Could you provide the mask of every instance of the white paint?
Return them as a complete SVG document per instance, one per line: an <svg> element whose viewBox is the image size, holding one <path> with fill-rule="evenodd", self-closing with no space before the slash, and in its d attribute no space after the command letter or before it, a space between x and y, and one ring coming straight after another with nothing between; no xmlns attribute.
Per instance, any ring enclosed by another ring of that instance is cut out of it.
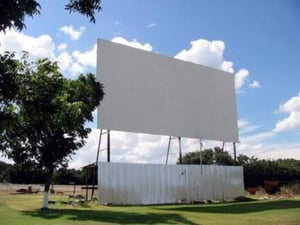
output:
<svg viewBox="0 0 300 225"><path fill-rule="evenodd" d="M49 193L48 192L44 192L43 197L43 204L42 208L46 208L44 209L48 208L48 201Z"/></svg>
<svg viewBox="0 0 300 225"><path fill-rule="evenodd" d="M230 142L238 142L237 115L233 74L207 67L163 56L99 39L97 54L97 77L104 85L105 97L98 110L98 128L133 132L206 139Z"/></svg>
<svg viewBox="0 0 300 225"><path fill-rule="evenodd" d="M230 199L244 195L243 174L243 168L238 166L196 165L163 165L116 163L109 163L99 162L98 167L99 197L99 203L102 204L110 203L115 204L159 204L185 202L191 202L207 200L219 200Z"/></svg>

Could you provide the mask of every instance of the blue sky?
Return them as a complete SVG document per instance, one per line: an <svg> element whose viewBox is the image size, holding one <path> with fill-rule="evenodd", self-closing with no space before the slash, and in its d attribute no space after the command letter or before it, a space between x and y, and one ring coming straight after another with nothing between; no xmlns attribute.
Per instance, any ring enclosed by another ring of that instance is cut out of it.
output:
<svg viewBox="0 0 300 225"><path fill-rule="evenodd" d="M96 24L89 23L85 17L77 14L70 14L63 9L66 1L50 1L42 0L41 5L41 15L26 19L26 28L22 33L12 30L0 35L0 52L7 50L28 50L32 59L40 57L48 57L59 62L62 71L68 78L74 78L80 73L95 72L96 61L95 46L97 37L137 47L164 55L179 58L232 72L235 77L241 143L238 146L238 153L269 159L282 158L300 158L300 13L300 2L296 0L256 0L250 1L222 0L192 0L188 1L170 0L155 1L151 0L103 0L103 10L96 15ZM118 132L113 132L112 137L112 161L118 161L164 163L168 137ZM86 146L76 154L70 164L73 167L79 167L94 160L99 130L93 129ZM184 152L197 150L197 140L184 140L183 147ZM205 147L220 145L222 143L205 141ZM172 160L176 160L176 146L174 145ZM96 123L91 123L86 125L96 129ZM231 145L227 143L226 148L231 152Z"/></svg>

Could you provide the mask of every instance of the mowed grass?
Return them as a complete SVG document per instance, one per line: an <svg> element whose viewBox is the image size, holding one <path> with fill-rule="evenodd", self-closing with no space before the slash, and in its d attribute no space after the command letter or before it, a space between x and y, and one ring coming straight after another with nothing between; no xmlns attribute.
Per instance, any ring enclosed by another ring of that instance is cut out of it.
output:
<svg viewBox="0 0 300 225"><path fill-rule="evenodd" d="M277 200L263 200L247 202L199 204L180 205L142 206L100 206L94 203L84 206L73 206L66 204L68 197L59 195L51 195L50 200L55 201L55 204L50 204L50 210L44 211L40 209L42 202L42 195L39 194L11 195L1 193L0 196L0 225L61 225L70 224L74 225L115 224L188 224L192 225L196 224L209 225L227 224L233 225L237 224L244 225L258 225L262 224L266 225L277 224L300 225L300 198L283 199Z"/></svg>

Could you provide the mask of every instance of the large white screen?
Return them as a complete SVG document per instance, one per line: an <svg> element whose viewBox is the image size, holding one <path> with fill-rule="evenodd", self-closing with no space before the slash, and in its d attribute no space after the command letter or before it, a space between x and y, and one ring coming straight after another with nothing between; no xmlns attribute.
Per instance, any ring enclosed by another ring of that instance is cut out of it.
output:
<svg viewBox="0 0 300 225"><path fill-rule="evenodd" d="M98 109L98 127L104 129L175 136L234 142L238 142L236 103L233 74L207 67L148 52L103 40L98 40L97 65L97 77L104 85L105 96L101 105Z"/></svg>

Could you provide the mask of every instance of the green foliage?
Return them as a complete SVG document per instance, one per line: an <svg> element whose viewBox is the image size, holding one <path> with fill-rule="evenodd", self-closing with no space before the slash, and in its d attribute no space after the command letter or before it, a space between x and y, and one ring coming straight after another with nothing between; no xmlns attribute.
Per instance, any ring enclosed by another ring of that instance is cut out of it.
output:
<svg viewBox="0 0 300 225"><path fill-rule="evenodd" d="M265 160L260 160L254 157L249 157L245 155L238 155L236 164L242 166L243 166L244 174L244 178L245 188L249 187L264 186L266 181L271 180L279 181L281 185L286 184L290 184L300 182L300 160L292 159ZM222 151L220 148L216 147L213 149L206 149L201 152L202 164L233 165L235 164L233 159L227 151ZM183 156L183 164L200 164L200 154L199 150L194 152L189 152Z"/></svg>
<svg viewBox="0 0 300 225"><path fill-rule="evenodd" d="M43 184L47 175L44 170L43 170L37 165L33 163L13 164L13 165L0 161L0 182L7 182L15 184ZM96 170L95 166L89 166L78 170L76 169L70 169L63 167L56 169L53 174L52 183L57 184L69 184L73 183L79 185L83 185L87 182L92 185ZM97 179L96 182L97 185Z"/></svg>
<svg viewBox="0 0 300 225"><path fill-rule="evenodd" d="M16 27L15 28L20 31L27 27L24 22L26 16L32 17L36 15L40 14L41 5L35 0L0 0L0 32L3 31L5 32L6 28ZM68 4L65 5L65 9L69 11L70 13L77 12L87 17L91 22L95 23L95 13L101 11L101 0L70 0Z"/></svg>
<svg viewBox="0 0 300 225"><path fill-rule="evenodd" d="M22 164L17 164L11 165L7 171L7 180L9 183L26 184L41 184L45 182L46 173L39 167L35 164L28 162L30 163Z"/></svg>
<svg viewBox="0 0 300 225"><path fill-rule="evenodd" d="M233 165L234 163L234 161L230 155L227 151L222 151L222 149L218 147L213 148L215 149L206 149L202 151L201 152L202 164L207 165L211 164L226 165ZM190 152L184 155L183 158L183 164L200 164L200 151L196 151L194 152Z"/></svg>
<svg viewBox="0 0 300 225"><path fill-rule="evenodd" d="M244 179L246 187L253 186L263 186L266 180L275 180L280 182L280 185L284 184L295 183L300 181L300 160L292 159L265 160L260 160L254 157L250 158L244 155L240 155L238 158L238 164L244 167Z"/></svg>
<svg viewBox="0 0 300 225"><path fill-rule="evenodd" d="M32 17L40 13L40 5L34 0L1 0L0 5L0 32L5 30L7 28L15 27L20 31L24 28L26 27L24 22L25 18L25 16L30 16Z"/></svg>
<svg viewBox="0 0 300 225"><path fill-rule="evenodd" d="M101 0L70 0L70 3L65 6L65 9L69 10L70 14L72 12L76 12L76 11L86 16L91 20L89 21L95 23L95 16L94 16L96 11L100 11L101 9L101 5L100 7Z"/></svg>
<svg viewBox="0 0 300 225"><path fill-rule="evenodd" d="M56 184L73 184L71 183L78 184L85 184L85 175L82 171L82 170L69 169L65 168L61 168L56 171L55 172L53 176L53 183Z"/></svg>
<svg viewBox="0 0 300 225"><path fill-rule="evenodd" d="M4 162L0 161L0 182L8 182L9 178L9 172L8 172L11 166L11 165Z"/></svg>
<svg viewBox="0 0 300 225"><path fill-rule="evenodd" d="M19 61L14 58L14 53L5 52L3 55L0 55L0 150L8 147L5 141L7 133L6 132L7 129L13 128L13 121L16 120L16 113L17 109L16 104L18 102L20 95L20 88L21 84L25 81L27 71L24 70L26 66L25 64L27 63L25 59L27 56L24 52L23 59Z"/></svg>
<svg viewBox="0 0 300 225"><path fill-rule="evenodd" d="M18 89L9 103L14 106L13 112L14 116L9 126L5 126L1 127L1 140L4 144L0 144L0 150L4 151L6 155L14 160L17 164L28 165L35 165L46 173L46 190L47 192L53 172L57 167L66 165L70 155L74 154L76 150L83 146L90 130L84 127L85 122L92 121L92 111L98 106L104 95L101 84L95 81L95 77L91 74L81 75L75 80L68 80L60 73L57 64L46 59L40 59L35 62L28 63L26 54L22 59L16 61L15 76L22 81L18 84Z"/></svg>

